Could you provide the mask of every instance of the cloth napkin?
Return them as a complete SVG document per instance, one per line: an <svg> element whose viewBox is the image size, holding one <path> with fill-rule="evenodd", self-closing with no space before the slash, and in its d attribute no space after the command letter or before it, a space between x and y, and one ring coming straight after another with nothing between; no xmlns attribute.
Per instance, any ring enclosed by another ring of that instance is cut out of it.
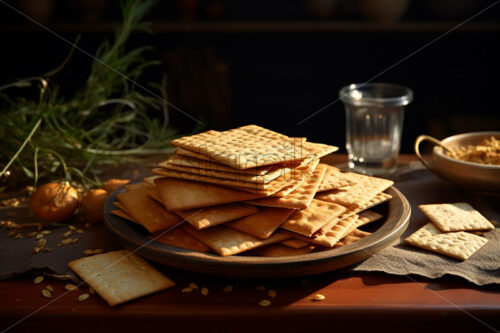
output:
<svg viewBox="0 0 500 333"><path fill-rule="evenodd" d="M399 275L415 274L430 278L436 278L446 275L452 275L461 277L477 285L500 284L500 228L484 233L484 237L488 238L489 242L467 260L463 261L418 248L404 243L405 239L429 221L417 206L422 204L468 202L486 218L500 222L500 197L484 197L468 192L442 180L427 170L419 170L399 176L394 186L400 190L410 202L412 211L408 228L396 244L381 251L354 267L354 271L377 271Z"/></svg>

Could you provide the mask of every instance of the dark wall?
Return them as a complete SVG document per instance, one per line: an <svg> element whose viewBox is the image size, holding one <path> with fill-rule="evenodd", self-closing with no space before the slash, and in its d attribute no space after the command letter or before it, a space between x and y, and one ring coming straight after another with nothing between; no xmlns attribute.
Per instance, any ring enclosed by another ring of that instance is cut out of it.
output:
<svg viewBox="0 0 500 333"><path fill-rule="evenodd" d="M256 1L252 10L235 8L235 4L226 3L224 16L214 22L228 22L226 28L210 32L171 27L170 22L176 22L182 16L176 2L159 2L157 9L149 17L157 23L154 35L136 34L130 40L130 47L148 44L156 48L149 56L164 60L163 68L147 72L142 81L157 80L164 71L169 76L169 101L192 115L202 115L209 127L224 128L253 123L295 136L306 136L314 141L344 146L344 117L342 104L336 101L340 87L347 84L369 80L398 83L412 88L416 98L406 111L402 151L411 152L414 139L420 134L427 133L441 138L458 132L484 130L500 130L500 113L497 101L498 94L500 25L498 8L493 8L474 22L488 22L476 28L454 31L425 47L429 43L448 31L437 17L419 16L424 10L421 5L412 4L402 23L390 23L389 28L380 29L380 23L370 23L355 15L328 29L317 28L307 31L283 28L241 29L237 22L266 20L277 23L295 20L309 22L300 1L276 2L272 7ZM16 78L41 74L58 65L70 50L67 43L10 12L4 7L1 12L0 39L0 84ZM57 1L53 16L46 24L71 41L82 32L80 47L93 54L99 43L111 34L110 28L100 22L119 18L116 3L109 4L97 22L84 22L76 9L63 11L65 5ZM82 84L88 71L90 58L77 52L70 64L56 79L61 83L63 93L70 94ZM173 124L185 132L194 127L193 121L172 109ZM492 2L480 1L471 15ZM470 15L445 19L457 24ZM212 22L197 11L195 17L202 22ZM305 119L330 103L327 108L306 120ZM417 22L416 27L405 28L408 22ZM407 57L404 61L386 71L390 67ZM258 5L267 10L258 12ZM351 29L353 22L360 25Z"/></svg>

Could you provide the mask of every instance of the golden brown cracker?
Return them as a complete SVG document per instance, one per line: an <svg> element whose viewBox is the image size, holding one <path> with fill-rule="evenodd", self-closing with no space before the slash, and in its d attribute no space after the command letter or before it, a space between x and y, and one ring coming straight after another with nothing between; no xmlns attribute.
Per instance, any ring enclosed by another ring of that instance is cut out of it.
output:
<svg viewBox="0 0 500 333"><path fill-rule="evenodd" d="M213 206L205 207L201 209L197 208L181 210L174 210L175 213L183 218L198 230L207 228L219 224L241 218L242 217L258 213L260 211L254 206L241 203L229 203Z"/></svg>
<svg viewBox="0 0 500 333"><path fill-rule="evenodd" d="M437 229L433 223L428 223L404 240L405 242L415 246L462 260L466 260L488 242L486 238L462 231L458 232L452 232L444 233Z"/></svg>
<svg viewBox="0 0 500 333"><path fill-rule="evenodd" d="M318 193L316 197L321 200L337 203L346 206L355 208L360 206L388 188L393 185L393 181L381 178L364 175L349 172L344 174L344 177L356 183L345 190L336 190Z"/></svg>
<svg viewBox="0 0 500 333"><path fill-rule="evenodd" d="M216 252L222 256L234 255L242 252L266 245L279 242L290 237L288 234L278 232L266 239L262 240L234 229L221 225L216 226L203 230L197 230L190 225L184 225L183 229L204 243Z"/></svg>
<svg viewBox="0 0 500 333"><path fill-rule="evenodd" d="M139 188L133 191L128 191L121 193L116 196L122 205L126 208L126 212L142 225L151 233L168 228L182 221L180 217L173 213L166 210L164 206L152 199L149 195L147 189L143 188Z"/></svg>
<svg viewBox="0 0 500 333"><path fill-rule="evenodd" d="M249 200L263 196L262 194L256 193L244 192L222 187L207 183L203 183L177 179L171 178L159 178L154 181L160 193L162 201L169 210L176 210L196 208L216 205L233 202Z"/></svg>
<svg viewBox="0 0 500 333"><path fill-rule="evenodd" d="M424 205L419 205L419 209L434 223L437 228L444 232L457 231L472 231L491 230L495 228L495 226L470 205L464 202L460 202L458 203L430 204Z"/></svg>
<svg viewBox="0 0 500 333"><path fill-rule="evenodd" d="M309 207L303 210L298 210L286 221L281 226L281 228L303 235L308 236L312 235L323 226L346 211L346 208L340 205L313 199Z"/></svg>
<svg viewBox="0 0 500 333"><path fill-rule="evenodd" d="M69 262L68 266L76 273L106 301L109 305L113 306L174 286L175 283L159 272L140 257L127 250L120 250L82 258Z"/></svg>
<svg viewBox="0 0 500 333"><path fill-rule="evenodd" d="M264 239L269 238L276 229L295 212L293 209L266 207L261 207L258 213L224 224L227 226L246 233L259 238Z"/></svg>
<svg viewBox="0 0 500 333"><path fill-rule="evenodd" d="M326 171L325 167L319 164L318 166L309 180L305 180L299 187L285 197L282 198L278 197L270 197L251 201L250 203L261 206L278 207L282 208L303 209L307 208L311 203L316 193L318 187Z"/></svg>

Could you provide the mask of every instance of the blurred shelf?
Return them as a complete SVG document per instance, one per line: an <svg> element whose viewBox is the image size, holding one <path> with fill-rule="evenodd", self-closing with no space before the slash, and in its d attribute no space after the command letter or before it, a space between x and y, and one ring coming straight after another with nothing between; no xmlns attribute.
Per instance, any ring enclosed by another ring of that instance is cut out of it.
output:
<svg viewBox="0 0 500 333"><path fill-rule="evenodd" d="M461 22L441 21L437 22L429 21L409 21L384 23L361 21L235 21L223 21L175 22L160 21L152 23L152 29L155 33L164 34L240 33L288 33L335 32L412 32L416 33L423 32L445 32L453 29L464 32L500 32L500 21L471 22L461 25ZM92 33L111 32L116 23L110 22L80 23L62 23L50 23L46 26L54 31L64 33L87 32ZM18 23L2 23L0 27L0 33L19 33L44 31L41 27L31 23L24 24Z"/></svg>

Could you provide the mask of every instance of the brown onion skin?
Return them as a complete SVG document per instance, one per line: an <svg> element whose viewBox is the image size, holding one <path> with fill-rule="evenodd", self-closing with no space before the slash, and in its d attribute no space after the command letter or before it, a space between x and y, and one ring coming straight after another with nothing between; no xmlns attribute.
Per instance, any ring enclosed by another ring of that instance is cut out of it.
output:
<svg viewBox="0 0 500 333"><path fill-rule="evenodd" d="M62 222L67 220L73 216L79 205L79 196L77 190L73 187L66 183L51 182L41 186L34 192L30 198L29 205L30 209L35 216L45 221L54 222Z"/></svg>

